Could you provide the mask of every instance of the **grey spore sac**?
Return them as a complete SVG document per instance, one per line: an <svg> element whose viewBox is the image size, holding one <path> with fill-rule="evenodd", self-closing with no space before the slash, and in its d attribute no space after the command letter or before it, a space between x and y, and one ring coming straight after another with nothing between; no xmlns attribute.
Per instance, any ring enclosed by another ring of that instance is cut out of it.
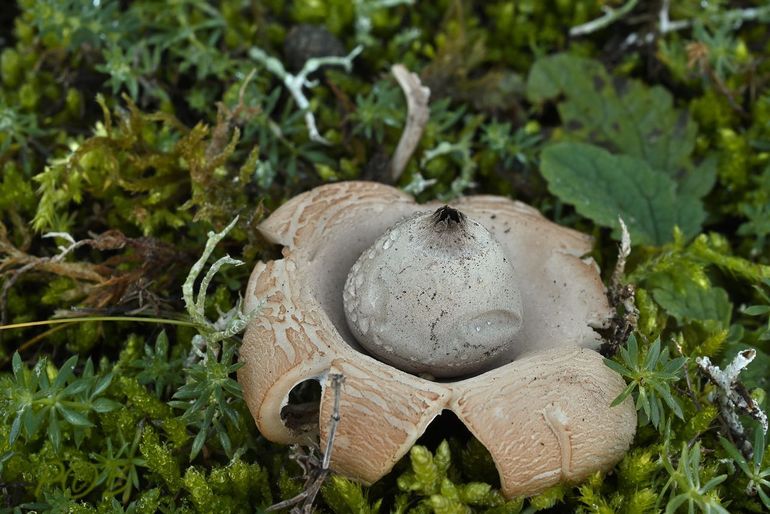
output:
<svg viewBox="0 0 770 514"><path fill-rule="evenodd" d="M364 251L349 272L343 292L346 319L353 334L365 349L381 360L408 372L428 374L438 378L463 376L480 371L498 355L515 343L514 337L522 326L522 307L516 274L502 247L482 225L452 207L444 206L433 212L418 213L398 223L385 232L371 247Z"/></svg>

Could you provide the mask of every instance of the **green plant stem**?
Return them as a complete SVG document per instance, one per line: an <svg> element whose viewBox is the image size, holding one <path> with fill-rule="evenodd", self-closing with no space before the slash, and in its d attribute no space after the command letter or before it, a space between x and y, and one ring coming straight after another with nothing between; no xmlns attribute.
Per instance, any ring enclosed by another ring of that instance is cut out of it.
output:
<svg viewBox="0 0 770 514"><path fill-rule="evenodd" d="M182 320L176 320L161 318L157 318L121 316L94 316L90 317L76 317L27 322L0 326L0 331L5 330L20 329L39 326L68 323L72 323L98 321L116 321L137 322L160 323L173 325L195 327L194 323Z"/></svg>

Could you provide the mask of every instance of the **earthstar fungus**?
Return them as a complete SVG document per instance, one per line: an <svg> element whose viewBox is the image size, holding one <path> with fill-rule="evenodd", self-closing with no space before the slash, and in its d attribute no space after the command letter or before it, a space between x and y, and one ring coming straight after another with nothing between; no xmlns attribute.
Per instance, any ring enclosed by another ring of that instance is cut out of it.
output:
<svg viewBox="0 0 770 514"><path fill-rule="evenodd" d="M326 445L326 425L334 399L327 380L331 373L345 376L340 399L340 420L334 442L332 470L369 484L387 474L441 411L452 410L491 454L500 475L502 491L507 496L535 494L561 481L578 481L619 461L630 444L636 427L636 413L630 398L612 409L609 404L626 387L621 377L604 365L596 350L602 341L593 329L606 325L612 314L594 261L582 257L592 249L590 237L553 223L529 206L497 196L460 197L449 208L438 204L418 205L411 196L385 185L366 182L345 182L315 188L288 201L258 227L270 242L284 246L282 259L257 263L246 290L246 311L262 303L258 316L248 326L241 350L242 368L237 372L247 403L263 436L278 443L306 442L307 434L289 427L282 416L291 390L303 381L318 380L322 387L318 423L322 445ZM473 237L478 244L469 249L442 234ZM443 244L444 259L432 260L431 242ZM442 305L455 313L445 323L440 315ZM421 291L436 293L433 304L420 295ZM451 356L463 353L465 363L458 366ZM398 278L398 260L410 267ZM428 338L439 346L415 344ZM485 272L478 271L483 261L492 264ZM406 358L396 347L398 343L407 347ZM382 258L368 252L379 247ZM400 314L406 322L390 319Z"/></svg>

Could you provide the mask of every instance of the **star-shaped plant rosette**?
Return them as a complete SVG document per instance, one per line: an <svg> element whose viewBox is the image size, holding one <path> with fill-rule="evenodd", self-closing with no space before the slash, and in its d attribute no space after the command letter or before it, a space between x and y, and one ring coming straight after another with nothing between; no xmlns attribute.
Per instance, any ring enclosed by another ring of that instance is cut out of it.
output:
<svg viewBox="0 0 770 514"><path fill-rule="evenodd" d="M596 264L588 257L592 242L589 236L552 223L528 205L495 196L460 197L449 208L436 203L418 205L411 196L386 185L366 182L346 182L319 187L289 200L258 227L267 240L283 246L283 258L257 264L247 287L245 312L260 308L245 333L238 379L261 434L278 443L307 442L309 433L288 421L289 392L304 381L317 380L321 385L320 409L313 424L325 448L329 436L327 422L334 410L335 391L339 391L339 421L335 426L331 466L334 471L368 484L387 474L442 410L451 410L489 451L497 467L505 496L532 495L560 482L580 480L619 461L631 443L636 428L636 412L630 398L615 407L609 406L625 387L624 379L605 365L596 350L602 341L594 329L605 326L612 315ZM331 387L332 377L345 377L341 387Z"/></svg>

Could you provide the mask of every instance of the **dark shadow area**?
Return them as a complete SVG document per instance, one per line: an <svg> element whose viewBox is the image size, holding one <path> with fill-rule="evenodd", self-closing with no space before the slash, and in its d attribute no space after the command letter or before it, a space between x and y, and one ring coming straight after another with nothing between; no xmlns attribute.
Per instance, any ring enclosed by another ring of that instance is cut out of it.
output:
<svg viewBox="0 0 770 514"><path fill-rule="evenodd" d="M13 33L14 21L19 15L19 9L16 1L6 1L0 10L0 49L13 46L15 42L15 38Z"/></svg>
<svg viewBox="0 0 770 514"><path fill-rule="evenodd" d="M318 422L320 410L320 404L322 389L319 381L315 379L308 379L298 384L290 391L288 402L281 410L281 418L286 426L290 429L299 432L309 432L318 431Z"/></svg>
<svg viewBox="0 0 770 514"><path fill-rule="evenodd" d="M426 447L435 453L437 447L446 439L450 447L452 458L452 468L450 472L450 478L454 480L469 481L481 481L489 483L495 487L499 487L499 477L493 461L488 451L471 433L461 420L452 411L445 410L432 421L417 443Z"/></svg>

